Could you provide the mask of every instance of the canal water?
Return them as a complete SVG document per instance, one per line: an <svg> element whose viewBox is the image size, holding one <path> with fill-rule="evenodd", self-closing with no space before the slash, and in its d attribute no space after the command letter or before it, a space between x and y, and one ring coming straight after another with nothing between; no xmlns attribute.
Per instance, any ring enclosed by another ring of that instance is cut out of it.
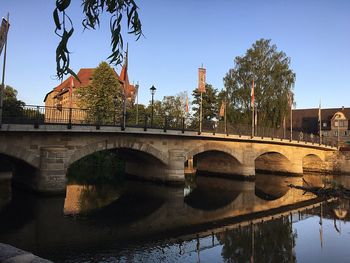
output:
<svg viewBox="0 0 350 263"><path fill-rule="evenodd" d="M247 182L207 177L191 177L187 178L185 187L173 187L138 181L127 181L113 185L109 184L89 185L71 184L67 186L66 196L58 197L47 197L30 194L11 187L10 181L0 181L0 243L6 243L56 262L334 262L349 262L350 254L349 243L350 239L349 200L330 199L324 200L303 191L288 187L289 184L322 186L327 183L340 183L350 188L350 178L339 176L305 175L304 179L270 175L257 175L255 182Z"/></svg>

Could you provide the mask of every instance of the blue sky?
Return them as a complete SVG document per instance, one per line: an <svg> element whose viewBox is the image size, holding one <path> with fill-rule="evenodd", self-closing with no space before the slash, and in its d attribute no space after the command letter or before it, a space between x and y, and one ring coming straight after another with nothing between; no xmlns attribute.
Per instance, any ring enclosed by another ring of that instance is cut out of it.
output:
<svg viewBox="0 0 350 263"><path fill-rule="evenodd" d="M129 79L140 83L139 103L148 103L151 96L149 89L153 84L157 87L156 99L186 91L190 94L197 85L197 71L202 62L207 70L207 82L219 90L223 88L223 78L230 68L234 67L234 57L242 55L257 40L261 38L271 39L280 51L284 51L291 60L291 67L296 74L295 92L297 108L317 107L321 98L323 107L333 107L350 106L350 87L348 79L350 73L350 1L346 0L208 0L148 0L139 2L140 12L145 37L137 41L132 37L125 35L124 41L129 43ZM5 16L9 11L11 24L8 40L8 50L6 76L5 82L18 90L20 99L29 104L42 105L45 94L61 83L55 77L55 49L59 40L54 33L52 14L55 0L0 0L0 15ZM71 53L71 67L76 71L83 67L95 67L110 55L110 37L108 17L103 18L100 30L83 32L81 21L83 17L80 7L80 1L74 0L68 12L74 21L75 32L69 45Z"/></svg>

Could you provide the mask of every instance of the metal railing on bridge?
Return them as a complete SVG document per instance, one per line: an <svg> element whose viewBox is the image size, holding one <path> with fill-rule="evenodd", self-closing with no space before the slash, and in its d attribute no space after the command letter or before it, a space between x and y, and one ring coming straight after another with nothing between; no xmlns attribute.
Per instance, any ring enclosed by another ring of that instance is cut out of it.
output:
<svg viewBox="0 0 350 263"><path fill-rule="evenodd" d="M2 119L2 123L7 124L33 124L35 128L45 124L66 124L68 129L75 125L89 125L98 127L103 126L115 126L120 127L122 131L127 127L134 127L143 128L145 132L150 128L161 129L165 132L168 130L191 131L201 133L223 134L266 138L291 140L319 144L320 140L318 135L302 133L303 132L292 132L279 128L280 129L259 126L255 127L254 136L252 136L252 127L248 124L244 124L224 123L224 121L203 120L201 132L199 129L199 123L198 119L187 117L175 117L166 115L154 114L152 120L151 114L141 113L136 116L130 114L126 114L125 119L114 111L97 117L91 117L88 110L76 108L66 108L42 106L27 105L13 112L4 112ZM327 141L323 139L322 144L326 145L335 146L332 141Z"/></svg>

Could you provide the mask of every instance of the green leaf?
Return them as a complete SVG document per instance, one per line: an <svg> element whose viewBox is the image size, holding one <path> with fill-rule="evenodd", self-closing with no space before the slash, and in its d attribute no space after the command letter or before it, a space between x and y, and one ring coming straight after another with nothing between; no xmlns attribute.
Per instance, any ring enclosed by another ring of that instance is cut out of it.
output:
<svg viewBox="0 0 350 263"><path fill-rule="evenodd" d="M53 13L54 20L56 28L59 30L61 30L61 26L58 14L58 10L56 7Z"/></svg>

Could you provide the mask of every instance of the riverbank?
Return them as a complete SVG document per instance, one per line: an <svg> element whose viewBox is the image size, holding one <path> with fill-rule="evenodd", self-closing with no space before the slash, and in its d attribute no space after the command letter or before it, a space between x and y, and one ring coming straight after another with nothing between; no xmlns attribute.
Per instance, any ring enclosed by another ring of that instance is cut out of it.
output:
<svg viewBox="0 0 350 263"><path fill-rule="evenodd" d="M38 263L51 263L53 262L39 257L31 253L17 248L6 244L0 243L0 262L7 263L29 263L33 262Z"/></svg>

